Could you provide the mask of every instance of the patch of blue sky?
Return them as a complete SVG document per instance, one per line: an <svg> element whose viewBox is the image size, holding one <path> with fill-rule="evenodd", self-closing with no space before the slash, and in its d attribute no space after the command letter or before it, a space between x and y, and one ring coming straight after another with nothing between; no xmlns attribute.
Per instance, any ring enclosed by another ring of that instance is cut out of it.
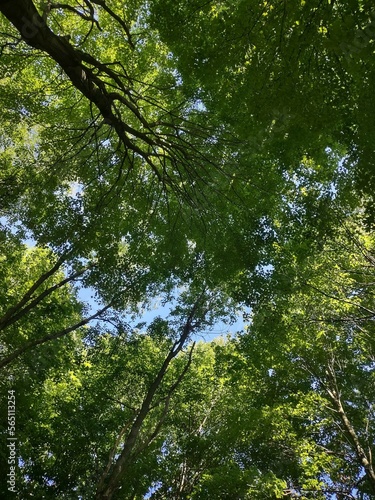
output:
<svg viewBox="0 0 375 500"><path fill-rule="evenodd" d="M176 306L178 297L182 289L175 288L173 297L168 301L162 296L152 298L147 304L139 304L137 315L124 311L124 318L131 326L135 328L137 324L144 323L148 326L155 318L160 317L167 320ZM239 332L243 332L245 327L248 323L250 310L239 307L234 313L234 319L220 319L211 326L207 326L191 338L196 341L201 340L210 341L217 337L225 337L232 336ZM82 286L78 283L74 283L78 299L86 306L86 316L92 315L105 305L96 292L94 288L90 287ZM14 234L19 233L23 228L21 223L10 221L6 216L0 217L0 224L7 228ZM75 197L79 197L83 190L83 186L77 182L72 182L70 186L70 196ZM38 244L29 232L23 232L26 237L21 239L29 248L33 248ZM94 320L89 323L92 326L98 323L98 320Z"/></svg>
<svg viewBox="0 0 375 500"><path fill-rule="evenodd" d="M32 236L31 232L25 230L21 222L12 220L6 216L0 216L0 226L9 231L14 235L21 235L21 241L30 248L36 247L36 240Z"/></svg>

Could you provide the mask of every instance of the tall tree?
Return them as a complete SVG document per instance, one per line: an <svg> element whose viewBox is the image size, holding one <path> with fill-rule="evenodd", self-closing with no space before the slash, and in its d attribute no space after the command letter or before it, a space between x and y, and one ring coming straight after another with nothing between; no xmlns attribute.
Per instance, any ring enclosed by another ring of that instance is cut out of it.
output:
<svg viewBox="0 0 375 500"><path fill-rule="evenodd" d="M305 471L291 474L288 485L291 491L306 495L321 492L322 497L332 494L344 498L355 498L356 492L363 498L371 498L374 493L375 482L373 457L374 439L374 420L372 391L374 372L374 345L372 332L374 327L373 292L374 244L372 236L364 229L363 214L361 210L355 217L344 221L333 238L321 243L321 251L302 261L291 247L283 259L283 266L274 270L271 294L263 297L254 310L253 322L246 335L238 343L244 347L251 366L260 367L268 379L269 396L273 403L267 403L275 414L274 421L276 425L278 416L284 415L286 425L290 426L290 434L297 439L290 452L298 457ZM306 440L303 446L299 439Z"/></svg>
<svg viewBox="0 0 375 500"><path fill-rule="evenodd" d="M373 136L372 102L374 18L370 2L220 1L170 1L67 0L63 3L28 0L4 0L0 2L0 142L1 281L0 314L2 390L16 386L21 410L19 481L21 495L48 498L257 498L370 498L374 490L372 394L374 351L372 328L373 237L367 232L363 206L371 223ZM252 320L247 332L228 342L215 342L190 350L189 337L234 310L230 299L251 307ZM136 313L158 296L169 302L176 287L181 297L169 321L156 320L143 334L126 325L127 313ZM89 288L100 306L92 314L76 297L78 287ZM31 238L35 248L24 246Z"/></svg>
<svg viewBox="0 0 375 500"><path fill-rule="evenodd" d="M76 259L96 258L97 266L85 278L87 285L94 286L107 303L122 284L123 276L141 269L143 284L130 286L140 294L151 283L164 282L172 275L181 275L195 254L206 267L212 281L218 281L238 274L240 269L254 267L258 262L268 222L267 215L273 213L281 199L278 190L282 179L270 162L259 159L252 163L253 179L249 182L247 155L239 151L240 143L217 119L215 115L200 105L195 95L187 93L168 49L148 22L149 11L142 2L84 2L69 1L65 4L42 4L24 0L17 2L2 2L2 74L10 96L3 119L3 135L8 147L2 153L7 166L3 181L11 182L13 194L5 200L4 211L11 224L20 223L31 232L37 243L50 245L59 256L69 250ZM9 76L10 67L14 77Z"/></svg>
<svg viewBox="0 0 375 500"><path fill-rule="evenodd" d="M371 196L373 189L373 149L368 139L374 131L374 121L368 111L373 106L372 87L374 83L374 66L375 12L371 2L363 1L306 2L280 0L271 2L247 1L182 1L177 3L162 0L152 4L153 24L169 47L184 81L193 88L208 109L213 110L242 137L248 139L254 150L278 158L282 169L289 172L297 167L302 155L307 154L324 166L324 154L327 148L337 149L348 156L345 165L351 171L355 170L360 187Z"/></svg>
<svg viewBox="0 0 375 500"><path fill-rule="evenodd" d="M30 395L34 403L19 420L19 454L21 462L18 480L18 491L23 497L31 494L48 498L68 498L76 493L85 497L110 498L133 498L146 494L157 474L156 457L162 454L166 423L175 404L176 396L195 358L191 336L210 326L218 315L217 308L223 299L203 291L198 295L191 289L179 302L170 320L155 319L144 331L133 329L119 317L111 317L112 330L97 326L89 328L76 341L66 354L68 359L65 365L61 365L57 356L55 367L50 365L45 377L35 377L36 385Z"/></svg>

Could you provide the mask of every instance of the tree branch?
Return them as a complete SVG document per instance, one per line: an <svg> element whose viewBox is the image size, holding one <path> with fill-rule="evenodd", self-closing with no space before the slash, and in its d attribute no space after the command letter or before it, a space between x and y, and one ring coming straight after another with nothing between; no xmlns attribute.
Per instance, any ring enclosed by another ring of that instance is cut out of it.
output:
<svg viewBox="0 0 375 500"><path fill-rule="evenodd" d="M35 307L44 299L58 289L64 286L64 285L73 281L84 274L90 268L94 267L94 263L80 270L48 288L45 290L34 299L26 305L25 299L28 295L28 301L33 297L29 295L30 291L22 298L20 302L11 308L11 310L6 313L0 321L0 331L10 326L26 315L29 311ZM13 314L9 315L11 311Z"/></svg>
<svg viewBox="0 0 375 500"><path fill-rule="evenodd" d="M137 440L143 424L151 409L153 399L157 391L160 387L170 364L172 361L182 349L186 341L194 330L200 325L200 322L193 322L202 300L204 291L194 303L182 330L180 338L176 340L165 359L154 380L150 386L144 399L141 408L138 413L131 428L123 447L122 451L117 460L114 464L111 471L102 474L97 486L96 500L110 500L119 486L121 479L126 472L128 465L132 459ZM172 387L172 391L175 389L182 379L190 365L192 352L191 350L188 363L179 378ZM167 396L166 407L168 410L169 400ZM158 431L159 425L157 425L154 432Z"/></svg>
<svg viewBox="0 0 375 500"><path fill-rule="evenodd" d="M366 472L366 476L374 493L375 493L375 473L371 459L371 455L367 456L360 442L359 438L344 409L339 392L336 376L333 366L329 364L327 374L331 382L331 388L326 390L340 418L346 433L348 436L353 447L359 462Z"/></svg>
<svg viewBox="0 0 375 500"><path fill-rule="evenodd" d="M58 339L69 334L70 333L87 324L91 321L99 317L105 312L112 307L113 301L102 308L92 315L82 320L71 326L54 333L45 336L39 339L33 340L27 342L21 347L17 349L12 353L7 356L0 361L0 369L3 368L9 364L27 351L39 345L41 345L49 341Z"/></svg>
<svg viewBox="0 0 375 500"><path fill-rule="evenodd" d="M67 254L63 254L52 267L38 278L38 279L29 289L19 302L10 308L8 310L0 319L0 330L5 329L13 315L18 312L21 308L25 306L35 292L45 281L56 273L61 267L67 259Z"/></svg>

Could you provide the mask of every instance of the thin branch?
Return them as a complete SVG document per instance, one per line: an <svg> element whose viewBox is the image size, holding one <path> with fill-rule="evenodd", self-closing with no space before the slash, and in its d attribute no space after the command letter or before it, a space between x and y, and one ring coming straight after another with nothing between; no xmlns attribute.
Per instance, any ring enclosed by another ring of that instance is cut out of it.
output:
<svg viewBox="0 0 375 500"><path fill-rule="evenodd" d="M84 319L69 327L63 329L57 332L49 334L39 339L33 340L27 342L21 347L17 349L12 353L8 355L0 361L0 369L3 368L12 362L17 358L26 352L36 347L52 340L55 340L62 337L67 335L72 332L87 324L91 321L99 317L105 312L112 307L114 300L92 315Z"/></svg>
<svg viewBox="0 0 375 500"><path fill-rule="evenodd" d="M128 42L132 49L135 49L135 46L132 40L132 36L129 28L125 21L113 11L109 8L104 0L90 0L91 2L92 3L100 6L122 27L126 34Z"/></svg>
<svg viewBox="0 0 375 500"><path fill-rule="evenodd" d="M18 312L14 314L5 321L2 320L0 323L0 330L7 328L16 322L28 313L32 309L35 307L47 297L51 294L58 289L82 276L87 270L94 267L94 263L76 272L59 282L53 285L45 290L34 299L30 302L24 307L20 309L19 305L20 305L24 298L14 307L18 307Z"/></svg>
<svg viewBox="0 0 375 500"><path fill-rule="evenodd" d="M339 302L349 304L353 306L363 310L368 313L373 317L375 317L375 311L371 310L360 304L359 304L347 299L340 298L336 296L330 294L322 290L307 282L304 282L305 285L313 289L319 293L327 297L328 298L335 300Z"/></svg>
<svg viewBox="0 0 375 500"><path fill-rule="evenodd" d="M55 274L62 266L67 259L68 253L62 255L50 269L41 275L33 285L29 289L19 302L10 308L8 310L0 319L0 330L4 329L14 314L24 307L38 288L49 278Z"/></svg>

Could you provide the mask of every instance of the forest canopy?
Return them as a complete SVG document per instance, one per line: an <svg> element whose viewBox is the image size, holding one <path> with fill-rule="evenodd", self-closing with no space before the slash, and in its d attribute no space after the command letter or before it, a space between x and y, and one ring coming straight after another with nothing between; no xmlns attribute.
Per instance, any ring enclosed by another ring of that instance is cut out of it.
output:
<svg viewBox="0 0 375 500"><path fill-rule="evenodd" d="M115 0L0 0L0 269L1 471L0 495L5 498L112 499L368 499L375 496L374 444L375 320L374 161L375 7L366 0L235 0L121 1Z"/></svg>

